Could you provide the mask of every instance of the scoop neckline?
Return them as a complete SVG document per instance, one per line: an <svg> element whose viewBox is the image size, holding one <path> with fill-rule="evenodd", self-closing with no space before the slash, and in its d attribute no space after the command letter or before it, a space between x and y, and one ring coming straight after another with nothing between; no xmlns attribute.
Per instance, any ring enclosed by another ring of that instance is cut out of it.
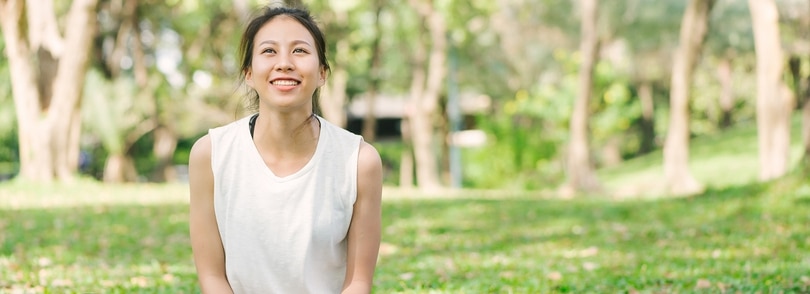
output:
<svg viewBox="0 0 810 294"><path fill-rule="evenodd" d="M307 173L314 166L316 161L318 161L324 148L322 145L324 135L324 124L322 119L317 115L312 116L317 119L320 126L321 126L319 132L315 150L306 164L296 171L288 175L281 177L276 174L264 161L252 137L248 128L242 127L243 132L240 132L245 135L239 136L248 142L252 148L250 152L254 162L259 165L261 170L271 179L277 182L284 182L296 179ZM247 120L245 124L249 124L251 115Z"/></svg>

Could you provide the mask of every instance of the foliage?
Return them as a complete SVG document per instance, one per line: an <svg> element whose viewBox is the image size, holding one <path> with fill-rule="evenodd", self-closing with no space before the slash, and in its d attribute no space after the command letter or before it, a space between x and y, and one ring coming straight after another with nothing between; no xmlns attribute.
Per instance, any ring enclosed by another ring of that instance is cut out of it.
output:
<svg viewBox="0 0 810 294"><path fill-rule="evenodd" d="M0 61L0 179L16 173L18 158L18 146L16 122L16 118L13 99L12 95L9 66L7 59L2 58ZM0 37L0 52L5 51L4 41Z"/></svg>
<svg viewBox="0 0 810 294"><path fill-rule="evenodd" d="M386 185L395 186L399 185L401 161L402 154L405 148L404 144L400 141L395 141L391 140L387 141L378 141L372 143L379 153L382 161L383 169L383 183Z"/></svg>
<svg viewBox="0 0 810 294"><path fill-rule="evenodd" d="M754 39L752 25L750 19L750 14L747 3L741 1L725 0L720 0L714 7L711 14L706 46L709 52L716 55L730 54L731 55L749 55L754 53Z"/></svg>
<svg viewBox="0 0 810 294"><path fill-rule="evenodd" d="M578 56L559 49L553 54L562 74L553 71L544 75L536 85L528 90L521 90L511 99L504 101L501 107L494 110L494 115L479 116L477 127L488 133L490 141L486 146L465 151L465 172L466 182L470 187L487 188L503 188L538 189L558 185L563 178L562 157L568 136L567 131L577 85ZM623 154L635 154L640 147L640 138L632 130L641 115L640 103L619 72L608 62L599 62L595 68L593 96L591 107L591 146L603 146L616 137L622 138L619 147Z"/></svg>
<svg viewBox="0 0 810 294"><path fill-rule="evenodd" d="M810 215L800 208L810 205L810 186L800 177L764 185L748 185L710 191L692 198L616 201L601 197L563 201L525 193L465 191L457 197L422 199L415 195L386 190L383 211L383 236L374 289L382 293L537 293L696 292L793 293L810 291L810 278L806 272ZM0 185L0 286L0 291L77 293L90 292L121 293L198 293L189 244L186 187L181 185L101 185L88 181L66 186L45 186L14 182Z"/></svg>
<svg viewBox="0 0 810 294"><path fill-rule="evenodd" d="M493 98L493 110L477 118L477 126L487 132L491 140L488 146L464 150L467 172L465 183L472 187L538 188L556 184L562 177L561 154L565 149L571 100L575 93L578 59L576 51L579 30L577 1L562 0L470 0L435 0L448 26L448 41L458 62L455 73L461 92L477 92ZM237 118L242 107L238 77L238 43L244 20L233 2L210 0L142 0L137 7L137 26L142 44L133 44L135 38L122 31L122 1L102 1L97 15L101 26L95 41L91 72L105 72L105 61L120 37L125 48L120 76L101 89L89 84L85 98L85 130L82 148L95 157L93 170L100 170L106 155L124 148L112 138L128 135L126 128L105 123L136 112L152 102L154 120L178 134L180 142L174 162L184 164L190 144L209 128ZM659 137L667 131L669 72L686 1L630 0L605 0L600 3L599 21L602 52L596 70L590 131L595 160L601 165L600 148L618 141L621 155L625 160L638 156L640 107L636 88L643 82L652 84L655 92L655 131ZM378 94L397 95L409 92L414 40L424 28L407 0L313 0L306 3L326 33L329 61L350 73L346 92L350 99L366 92L373 78L380 79ZM690 129L692 137L713 136L719 132L720 109L718 103L717 60L732 59L735 105L733 112L734 123L747 123L754 118L754 54L750 17L746 1L718 0L711 14L711 25L705 49L695 73L690 106ZM15 169L18 155L7 58L0 58L0 175ZM806 1L778 0L783 38L788 53L800 54L809 29ZM158 81L147 93L150 99L139 99L132 81L134 73L134 48L142 48L150 81ZM146 174L156 165L147 134L131 150L139 171ZM399 146L383 146L390 168L385 180L393 184L399 165ZM369 65L375 38L379 38L383 53L380 72L371 72ZM102 109L89 94L104 92L111 109ZM381 5L380 32L374 32L375 6ZM246 0L251 13L268 1ZM54 3L58 12L66 12L70 1ZM338 49L337 41L346 41L349 47ZM0 38L0 52L6 48Z"/></svg>

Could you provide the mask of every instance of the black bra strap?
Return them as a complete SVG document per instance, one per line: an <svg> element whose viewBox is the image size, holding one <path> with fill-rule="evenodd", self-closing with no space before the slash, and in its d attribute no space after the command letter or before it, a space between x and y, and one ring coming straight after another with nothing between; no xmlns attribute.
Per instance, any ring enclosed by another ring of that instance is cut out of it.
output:
<svg viewBox="0 0 810 294"><path fill-rule="evenodd" d="M255 126L256 121L259 114L257 113L256 112L249 120L249 129L251 137L252 139L253 137Z"/></svg>

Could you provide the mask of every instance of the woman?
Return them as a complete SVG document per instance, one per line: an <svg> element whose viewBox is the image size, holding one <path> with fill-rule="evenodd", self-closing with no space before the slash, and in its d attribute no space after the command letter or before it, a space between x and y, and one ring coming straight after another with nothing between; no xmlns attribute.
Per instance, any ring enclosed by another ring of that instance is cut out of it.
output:
<svg viewBox="0 0 810 294"><path fill-rule="evenodd" d="M190 228L192 249L202 293L370 293L380 242L381 194L382 181L381 160L376 150L359 137L331 124L313 113L313 103L330 67L325 57L325 41L322 33L307 11L270 6L248 24L241 41L242 77L251 90L259 112L213 130L195 142L190 155Z"/></svg>

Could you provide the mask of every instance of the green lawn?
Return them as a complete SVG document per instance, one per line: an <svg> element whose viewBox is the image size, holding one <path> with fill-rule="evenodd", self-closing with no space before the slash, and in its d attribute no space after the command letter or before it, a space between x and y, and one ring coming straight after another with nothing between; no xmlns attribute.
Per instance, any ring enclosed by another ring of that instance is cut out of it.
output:
<svg viewBox="0 0 810 294"><path fill-rule="evenodd" d="M440 198L410 197L408 192L385 190L383 243L375 283L376 293L542 293L546 292L605 293L735 292L789 293L810 292L810 183L795 177L771 184L731 187L688 198L620 201L594 198L563 200L522 193L467 191ZM0 184L0 293L194 293L198 292L188 243L186 186L180 185L129 185L111 186L84 182L67 186L45 187L11 183Z"/></svg>
<svg viewBox="0 0 810 294"><path fill-rule="evenodd" d="M758 143L756 126L754 121L740 123L730 129L717 134L690 139L689 167L690 171L697 180L710 189L720 189L742 185L757 181L759 164L758 153ZM628 160L614 167L605 168L598 171L598 175L610 192L620 197L625 196L648 198L658 197L664 194L664 175L662 150L658 150L649 154ZM791 168L795 168L799 164L802 148L801 131L801 120L798 115L793 118L790 156Z"/></svg>

